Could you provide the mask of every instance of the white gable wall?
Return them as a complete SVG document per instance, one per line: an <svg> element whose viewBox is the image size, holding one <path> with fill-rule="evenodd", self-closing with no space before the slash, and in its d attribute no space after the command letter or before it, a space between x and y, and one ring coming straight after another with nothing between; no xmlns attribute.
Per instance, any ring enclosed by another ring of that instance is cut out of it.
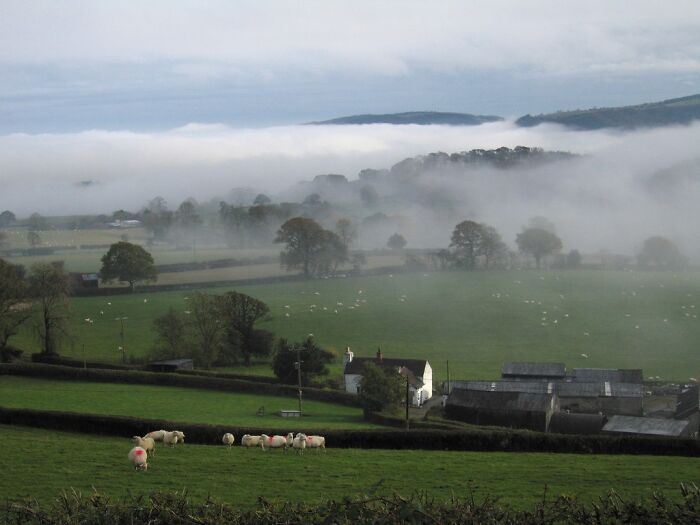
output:
<svg viewBox="0 0 700 525"><path fill-rule="evenodd" d="M417 377L424 385L420 389L413 391L412 405L419 406L432 397L433 390L432 369L429 363L426 363L423 377ZM358 374L344 374L345 386L345 391L352 394L358 394L360 383L362 379L362 375Z"/></svg>

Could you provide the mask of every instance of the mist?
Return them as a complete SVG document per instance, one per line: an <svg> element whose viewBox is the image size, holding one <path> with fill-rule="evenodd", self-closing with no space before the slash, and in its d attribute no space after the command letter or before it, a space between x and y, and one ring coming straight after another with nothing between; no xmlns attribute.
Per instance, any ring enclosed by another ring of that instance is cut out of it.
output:
<svg viewBox="0 0 700 525"><path fill-rule="evenodd" d="M446 153L522 145L579 154L576 159L510 169L445 167L421 172L404 191L413 192L393 199L391 184L376 184L379 196L394 204L383 211L392 218L391 228L405 235L410 247L447 247L452 228L458 221L470 218L495 226L509 245L531 216L545 216L554 223L567 251L575 248L589 253L601 250L632 254L645 237L661 234L674 240L688 257L700 259L700 243L695 226L700 218L700 152L700 125L633 131L575 131L548 125L522 129L508 121L471 127L366 125L360 126L293 126L250 129L194 124L158 133L92 130L77 133L0 135L1 192L0 210L9 209L22 218L35 211L44 215L108 214L117 209L138 210L151 198L162 195L173 208L190 196L201 202L225 197L233 187L249 187L269 195L275 201L302 198L312 190L301 183L321 174L343 174L352 182L364 168L387 169L406 158L442 151ZM339 188L322 194L323 199L340 202L357 217L373 213L362 209L356 194L357 184L345 196ZM387 239L382 234L360 236L365 248L382 247Z"/></svg>

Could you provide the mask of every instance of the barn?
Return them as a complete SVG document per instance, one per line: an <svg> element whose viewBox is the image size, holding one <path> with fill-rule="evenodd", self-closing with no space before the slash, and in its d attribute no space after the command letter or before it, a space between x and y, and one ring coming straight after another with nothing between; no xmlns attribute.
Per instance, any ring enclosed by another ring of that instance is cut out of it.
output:
<svg viewBox="0 0 700 525"><path fill-rule="evenodd" d="M527 429L544 432L548 432L552 414L558 411L558 399L555 393L533 393L506 391L496 391L470 390L455 388L447 398L445 406L445 413L448 418L454 419L477 425L487 425Z"/></svg>
<svg viewBox="0 0 700 525"><path fill-rule="evenodd" d="M343 356L344 368L344 380L346 393L359 394L363 371L366 363L371 363L384 368L391 368L408 379L409 383L409 391L412 398L411 405L420 406L432 397L433 389L431 364L426 360L395 358L385 358L380 349L374 358L360 357L355 357L349 346Z"/></svg>
<svg viewBox="0 0 700 525"><path fill-rule="evenodd" d="M505 363L502 368L502 378L506 380L563 380L566 376L566 368L564 363L543 363L521 362L512 362L510 363Z"/></svg>
<svg viewBox="0 0 700 525"><path fill-rule="evenodd" d="M693 433L689 420L682 420L638 417L628 416L616 415L609 418L608 422L603 427L603 433L653 437L691 437Z"/></svg>
<svg viewBox="0 0 700 525"><path fill-rule="evenodd" d="M642 384L606 382L561 382L557 384L557 392L559 396L561 410L587 414L622 415L639 416L643 415L643 407L644 389Z"/></svg>

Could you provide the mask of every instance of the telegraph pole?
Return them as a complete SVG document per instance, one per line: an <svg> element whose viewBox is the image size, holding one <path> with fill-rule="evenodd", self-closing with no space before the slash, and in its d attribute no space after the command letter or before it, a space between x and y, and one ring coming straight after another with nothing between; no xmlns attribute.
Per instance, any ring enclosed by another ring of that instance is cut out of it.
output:
<svg viewBox="0 0 700 525"><path fill-rule="evenodd" d="M406 380L406 388L405 411L405 429L409 431L409 395L410 397L409 388L409 380L408 369L405 376Z"/></svg>
<svg viewBox="0 0 700 525"><path fill-rule="evenodd" d="M300 418L302 415L302 391L301 370L301 366L302 362L300 358L300 347L296 346L296 350L297 360L295 363L295 368L297 369L298 383L298 398L299 412Z"/></svg>
<svg viewBox="0 0 700 525"><path fill-rule="evenodd" d="M121 344L120 349L122 352L123 360L123 364L126 364L126 349L124 345L124 320L129 319L126 317L120 317L115 319L120 321L121 328L120 331L120 338Z"/></svg>

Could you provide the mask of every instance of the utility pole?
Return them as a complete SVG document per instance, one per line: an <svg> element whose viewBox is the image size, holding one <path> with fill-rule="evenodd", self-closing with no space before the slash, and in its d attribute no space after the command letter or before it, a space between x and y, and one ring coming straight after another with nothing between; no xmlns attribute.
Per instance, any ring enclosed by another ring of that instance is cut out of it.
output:
<svg viewBox="0 0 700 525"><path fill-rule="evenodd" d="M447 385L446 394L449 395L450 393L450 377L449 364L449 360L446 361L447 367Z"/></svg>
<svg viewBox="0 0 700 525"><path fill-rule="evenodd" d="M120 337L121 345L118 350L121 350L123 359L122 360L123 364L126 364L126 350L124 340L124 320L129 319L126 317L121 317L114 319L120 321L121 328L120 331Z"/></svg>
<svg viewBox="0 0 700 525"><path fill-rule="evenodd" d="M302 393L301 370L301 366L302 362L300 358L300 347L296 346L297 361L295 363L295 368L297 369L298 383L298 398L299 410L300 418L302 415Z"/></svg>
<svg viewBox="0 0 700 525"><path fill-rule="evenodd" d="M406 379L406 390L405 411L405 429L409 431L409 380L408 369L405 377Z"/></svg>

